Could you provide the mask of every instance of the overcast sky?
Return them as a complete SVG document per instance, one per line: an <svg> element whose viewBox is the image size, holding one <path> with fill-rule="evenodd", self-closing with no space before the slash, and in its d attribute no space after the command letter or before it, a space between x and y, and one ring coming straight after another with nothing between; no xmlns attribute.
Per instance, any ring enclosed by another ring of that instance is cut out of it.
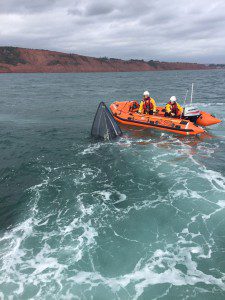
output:
<svg viewBox="0 0 225 300"><path fill-rule="evenodd" d="M225 63L225 0L121 0L108 1L104 0L0 0L0 44L32 48L47 49L94 56L103 56L129 59L130 58L157 59L167 61L210 62Z"/></svg>

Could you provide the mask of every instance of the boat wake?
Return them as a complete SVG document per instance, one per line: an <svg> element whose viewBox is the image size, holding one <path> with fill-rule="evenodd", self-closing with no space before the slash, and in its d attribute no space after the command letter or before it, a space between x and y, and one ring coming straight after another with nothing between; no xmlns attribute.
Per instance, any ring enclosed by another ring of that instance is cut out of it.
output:
<svg viewBox="0 0 225 300"><path fill-rule="evenodd" d="M221 146L221 141L212 138L206 140L194 139L187 140L162 134L160 137L150 136L134 138L129 134L115 143L97 143L79 147L74 150L74 161L65 165L42 165L39 159L43 180L38 184L30 187L24 192L28 199L23 208L26 212L16 225L3 233L0 238L0 296L9 295L22 298L48 298L53 294L57 297L68 299L75 295L82 298L98 297L108 295L108 298L129 299L137 299L147 292L154 298L167 296L171 298L183 295L179 287L186 286L186 291L190 297L213 292L215 296L225 295L224 268L221 262L221 255L224 251L223 238L225 198L225 177L219 172L208 168L205 159L213 159L214 154ZM156 292L155 285L160 286Z"/></svg>

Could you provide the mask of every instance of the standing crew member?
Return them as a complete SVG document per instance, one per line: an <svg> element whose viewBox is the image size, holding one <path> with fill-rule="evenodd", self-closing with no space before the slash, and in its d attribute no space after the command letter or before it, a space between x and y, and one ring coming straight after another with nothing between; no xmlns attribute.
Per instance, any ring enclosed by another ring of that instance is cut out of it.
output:
<svg viewBox="0 0 225 300"><path fill-rule="evenodd" d="M140 104L140 106L138 112L141 113L153 115L156 111L156 104L154 99L150 97L150 93L147 91L146 90L143 94L143 98Z"/></svg>
<svg viewBox="0 0 225 300"><path fill-rule="evenodd" d="M178 102L177 104L177 98L174 96L173 95L170 99L170 101L166 104L165 111L165 116L169 116L176 117L182 114L183 110L183 109L179 104Z"/></svg>

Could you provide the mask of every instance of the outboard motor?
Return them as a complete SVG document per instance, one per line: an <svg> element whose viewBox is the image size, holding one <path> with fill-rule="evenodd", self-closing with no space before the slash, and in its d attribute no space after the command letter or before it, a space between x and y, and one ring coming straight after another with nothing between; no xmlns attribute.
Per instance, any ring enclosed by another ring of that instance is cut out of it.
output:
<svg viewBox="0 0 225 300"><path fill-rule="evenodd" d="M201 114L198 108L194 106L185 106L184 108L183 115L184 119L187 119L194 123L196 123L197 119L199 118Z"/></svg>

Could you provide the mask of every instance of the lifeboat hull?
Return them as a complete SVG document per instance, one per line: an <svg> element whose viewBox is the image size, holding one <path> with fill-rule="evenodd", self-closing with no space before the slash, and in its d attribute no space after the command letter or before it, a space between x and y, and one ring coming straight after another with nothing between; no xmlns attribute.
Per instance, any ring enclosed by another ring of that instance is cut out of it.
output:
<svg viewBox="0 0 225 300"><path fill-rule="evenodd" d="M140 114L133 110L130 109L133 105L132 101L126 101L124 102L115 102L110 105L111 111L115 119L119 122L123 124L140 127L149 128L165 131L188 136L191 135L195 135L200 134L205 132L203 128L187 120L184 120L180 118L176 118L164 117L161 113L162 107L156 115L152 115Z"/></svg>
<svg viewBox="0 0 225 300"><path fill-rule="evenodd" d="M197 119L196 124L200 125L201 126L209 126L217 124L221 122L221 120L210 114L206 112L202 111L199 113L201 113L200 117Z"/></svg>

